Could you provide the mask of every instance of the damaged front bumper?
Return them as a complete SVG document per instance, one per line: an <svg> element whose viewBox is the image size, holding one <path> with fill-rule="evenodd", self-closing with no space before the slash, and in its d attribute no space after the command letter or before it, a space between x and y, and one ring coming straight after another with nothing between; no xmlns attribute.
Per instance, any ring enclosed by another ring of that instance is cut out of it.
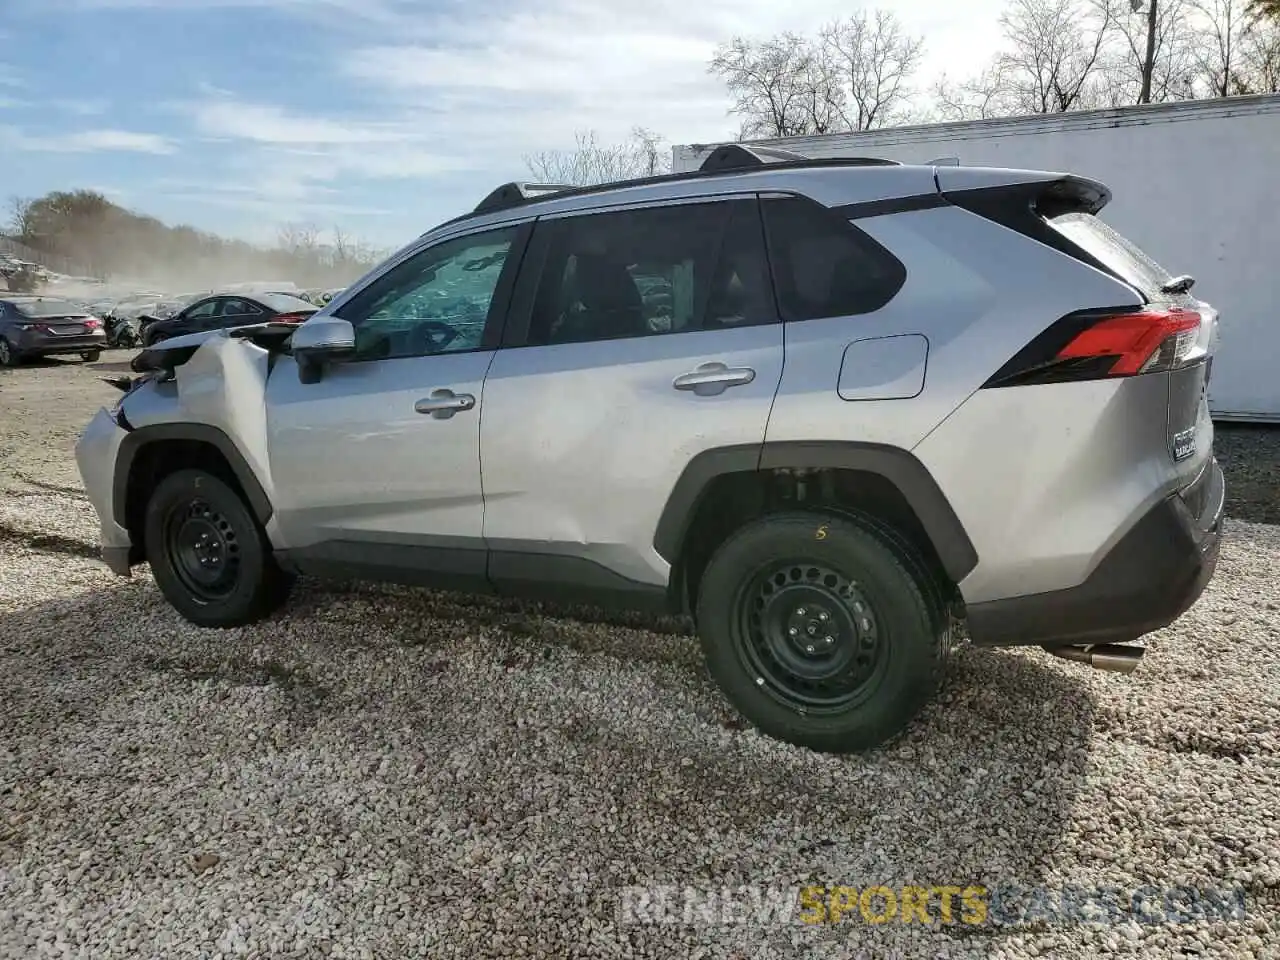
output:
<svg viewBox="0 0 1280 960"><path fill-rule="evenodd" d="M120 446L129 431L121 424L117 412L103 408L92 418L75 446L75 458L84 487L100 521L101 558L115 574L130 577L133 548L129 532L116 516L114 506L115 471Z"/></svg>

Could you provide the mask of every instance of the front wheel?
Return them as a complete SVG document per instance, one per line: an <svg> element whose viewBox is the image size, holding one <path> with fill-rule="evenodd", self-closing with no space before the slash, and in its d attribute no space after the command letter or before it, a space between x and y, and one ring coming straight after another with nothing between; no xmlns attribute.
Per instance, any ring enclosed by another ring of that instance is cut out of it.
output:
<svg viewBox="0 0 1280 960"><path fill-rule="evenodd" d="M20 361L19 355L6 338L0 337L0 366L8 367L17 366Z"/></svg>
<svg viewBox="0 0 1280 960"><path fill-rule="evenodd" d="M697 610L699 634L710 671L729 701L752 723L769 736L823 752L846 753L878 746L901 731L938 689L950 643L951 622L920 561L876 523L833 515L798 513L766 517L741 528L718 549L703 575Z"/></svg>
<svg viewBox="0 0 1280 960"><path fill-rule="evenodd" d="M147 556L159 588L171 605L189 622L206 627L234 627L256 622L280 606L287 597L291 579L276 565L267 537L238 492L217 476L200 469L184 469L166 476L154 490L146 509L144 531Z"/></svg>

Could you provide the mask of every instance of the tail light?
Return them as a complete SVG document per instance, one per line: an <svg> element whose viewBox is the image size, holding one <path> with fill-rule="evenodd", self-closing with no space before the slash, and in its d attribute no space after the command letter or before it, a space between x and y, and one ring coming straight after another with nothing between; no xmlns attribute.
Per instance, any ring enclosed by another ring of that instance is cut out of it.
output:
<svg viewBox="0 0 1280 960"><path fill-rule="evenodd" d="M1180 307L1164 308L1145 307L1138 310L1087 311L1070 315L1057 323L1011 360L988 382L987 386L1007 386L1123 377L1174 370L1199 360L1206 355L1206 349L1200 342L1204 319L1199 311Z"/></svg>
<svg viewBox="0 0 1280 960"><path fill-rule="evenodd" d="M301 323L310 317L313 314L309 312L292 312L288 313L277 314L273 319L273 322L292 323Z"/></svg>
<svg viewBox="0 0 1280 960"><path fill-rule="evenodd" d="M90 318L84 321L84 325L85 329L90 331L98 329L101 326L101 322L97 319Z"/></svg>

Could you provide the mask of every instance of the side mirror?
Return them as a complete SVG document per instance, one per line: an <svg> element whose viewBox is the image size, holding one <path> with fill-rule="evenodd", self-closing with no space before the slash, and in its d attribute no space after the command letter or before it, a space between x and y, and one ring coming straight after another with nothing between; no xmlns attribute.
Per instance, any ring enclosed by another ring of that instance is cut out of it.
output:
<svg viewBox="0 0 1280 960"><path fill-rule="evenodd" d="M297 364L300 382L314 383L319 381L325 366L351 356L355 350L355 330L350 322L332 316L311 319L300 325L291 337L290 348Z"/></svg>

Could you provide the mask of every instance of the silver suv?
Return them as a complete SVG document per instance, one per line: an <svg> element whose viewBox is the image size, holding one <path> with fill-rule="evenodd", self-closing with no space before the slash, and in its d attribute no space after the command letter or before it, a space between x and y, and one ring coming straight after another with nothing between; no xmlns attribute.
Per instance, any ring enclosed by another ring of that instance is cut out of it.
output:
<svg viewBox="0 0 1280 960"><path fill-rule="evenodd" d="M139 356L121 402L92 420L77 447L78 465L101 521L105 560L120 574L147 560L165 597L191 623L218 628L252 622L283 603L293 574L366 579L693 615L713 677L740 712L767 734L824 751L872 747L899 732L934 692L961 622L976 645L1036 645L1098 667L1131 670L1141 650L1123 644L1173 621L1198 597L1216 566L1224 492L1205 395L1217 330L1216 312L1095 216L1110 197L1101 183L1056 173L804 158L736 145L713 151L699 172L584 188L499 187L471 213L425 233L301 325L267 325L179 337Z"/></svg>

